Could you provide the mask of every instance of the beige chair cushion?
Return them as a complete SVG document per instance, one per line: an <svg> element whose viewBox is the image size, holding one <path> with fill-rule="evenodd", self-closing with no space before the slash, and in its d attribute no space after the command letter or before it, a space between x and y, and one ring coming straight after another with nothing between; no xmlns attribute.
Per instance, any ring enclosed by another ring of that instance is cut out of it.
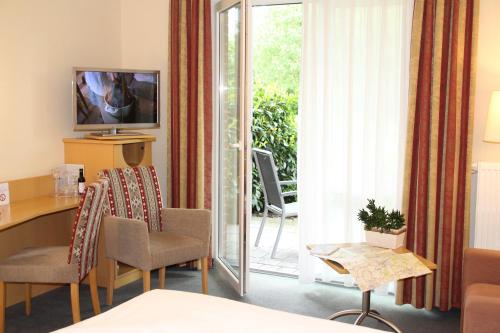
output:
<svg viewBox="0 0 500 333"><path fill-rule="evenodd" d="M191 237L185 236L170 232L153 232L149 234L151 258L151 265L150 269L154 269L167 266L194 260L207 256L206 248L201 240Z"/></svg>
<svg viewBox="0 0 500 333"><path fill-rule="evenodd" d="M12 256L0 261L0 281L13 282L50 283L70 283L79 282L78 269L77 264L67 264L68 252L68 246L49 246L47 247L27 248Z"/></svg>

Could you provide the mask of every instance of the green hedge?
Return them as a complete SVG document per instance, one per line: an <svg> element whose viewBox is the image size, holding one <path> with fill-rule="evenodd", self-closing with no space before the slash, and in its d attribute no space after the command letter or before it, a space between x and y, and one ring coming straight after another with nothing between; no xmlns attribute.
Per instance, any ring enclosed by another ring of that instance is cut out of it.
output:
<svg viewBox="0 0 500 333"><path fill-rule="evenodd" d="M272 151L280 180L289 180L296 179L297 130L296 125L296 118L298 111L298 98L297 93L285 93L272 86L263 87L255 84L253 94L253 124L252 128L253 138L253 147ZM254 162L253 169L252 205L254 213L263 211L264 201L259 174ZM283 189L286 190L294 190L296 186L290 186ZM295 200L293 197L286 200Z"/></svg>

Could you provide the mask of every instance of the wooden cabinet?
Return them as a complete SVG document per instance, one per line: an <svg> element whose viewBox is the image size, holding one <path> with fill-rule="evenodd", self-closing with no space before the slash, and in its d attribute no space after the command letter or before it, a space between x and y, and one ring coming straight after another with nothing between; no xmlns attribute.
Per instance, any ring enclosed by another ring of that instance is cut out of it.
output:
<svg viewBox="0 0 500 333"><path fill-rule="evenodd" d="M156 140L154 136L149 136L138 139L126 139L122 140L110 139L97 140L93 139L64 139L64 149L65 163L72 164L83 164L85 168L85 176L88 183L96 180L98 171L104 169L117 168L131 166L148 165L152 165L152 143Z"/></svg>
<svg viewBox="0 0 500 333"><path fill-rule="evenodd" d="M83 164L85 169L85 176L87 183L96 180L98 171L105 169L152 165L152 143L156 140L154 136L142 136L138 138L116 139L116 137L112 138L92 139L63 139L64 145L65 163L72 164ZM103 287L107 286L110 268L105 257L104 228L101 229L98 252L97 281L99 286ZM138 270L120 262L116 268L115 289L134 281L142 278L142 273Z"/></svg>

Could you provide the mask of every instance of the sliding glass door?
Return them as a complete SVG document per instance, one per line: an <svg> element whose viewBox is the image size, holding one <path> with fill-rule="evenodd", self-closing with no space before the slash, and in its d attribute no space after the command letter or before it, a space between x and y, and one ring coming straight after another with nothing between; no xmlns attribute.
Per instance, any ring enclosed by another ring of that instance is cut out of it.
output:
<svg viewBox="0 0 500 333"><path fill-rule="evenodd" d="M217 267L241 295L245 293L248 274L248 254L246 238L247 232L246 218L249 205L245 202L245 194L248 188L246 174L249 162L247 148L248 140L246 136L248 129L247 113L248 105L247 100L246 39L246 7L246 1L220 1L216 6L216 75L217 79L216 114L215 121L216 125L215 148L216 163L215 202L215 218L216 230L215 234L216 260Z"/></svg>

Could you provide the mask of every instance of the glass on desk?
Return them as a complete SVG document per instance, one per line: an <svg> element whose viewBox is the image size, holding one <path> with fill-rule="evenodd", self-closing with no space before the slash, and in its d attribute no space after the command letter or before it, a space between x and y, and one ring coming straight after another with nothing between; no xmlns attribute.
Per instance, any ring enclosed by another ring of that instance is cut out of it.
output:
<svg viewBox="0 0 500 333"><path fill-rule="evenodd" d="M6 222L10 221L10 205L2 205L4 206L0 206L0 225L3 223L8 223Z"/></svg>
<svg viewBox="0 0 500 333"><path fill-rule="evenodd" d="M55 197L78 197L78 176L73 172L64 170L60 170L54 169L53 174L55 186Z"/></svg>

